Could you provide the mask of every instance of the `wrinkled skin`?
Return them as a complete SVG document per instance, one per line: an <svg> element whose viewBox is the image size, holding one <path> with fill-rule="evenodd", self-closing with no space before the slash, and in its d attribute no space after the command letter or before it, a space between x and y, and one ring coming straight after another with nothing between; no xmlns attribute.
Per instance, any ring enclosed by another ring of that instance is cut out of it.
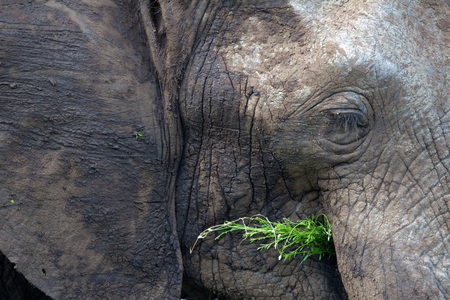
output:
<svg viewBox="0 0 450 300"><path fill-rule="evenodd" d="M37 1L23 5L15 1L1 1L1 7L0 126L1 148L0 207L0 250L30 282L55 299L144 299L151 295L163 295L167 298L179 298L182 275L182 265L174 218L173 188L175 176L169 134L164 105L154 69L149 62L149 49L145 45L137 4L108 1ZM143 137L135 136L135 131L144 133Z"/></svg>
<svg viewBox="0 0 450 300"><path fill-rule="evenodd" d="M182 164L178 195L189 195L188 207L179 207L177 216L186 215L185 234L182 238L183 254L193 242L197 232L220 221L262 213L276 219L287 216L293 219L307 217L312 213L325 212L332 221L339 271L350 299L442 299L449 294L449 131L449 102L445 77L445 67L448 41L444 40L445 14L449 12L447 4L387 2L338 1L324 2L291 1L291 5L243 4L222 12L197 48L186 75L180 98L180 105L186 130L185 158ZM342 297L332 265L313 261L300 267L297 262L277 262L275 253L257 254L254 246L234 240L224 240L217 243L205 241L193 257L185 254L185 273L211 288L236 297L291 297L297 295L312 299ZM263 281L270 291L254 289L254 284Z"/></svg>
<svg viewBox="0 0 450 300"><path fill-rule="evenodd" d="M8 13L0 13L0 162L0 250L33 285L55 299L86 298L179 299L183 286L183 297L237 299L443 299L449 295L449 203L450 137L448 89L446 81L449 6L446 1L287 1L161 1L150 9L146 1L38 1L23 5L3 0ZM201 230L224 221L262 213L274 221L286 216L294 220L324 211L332 223L337 259L279 261L276 251L258 252L256 246L231 234L216 242L212 237L200 241L191 255L189 250ZM134 131L144 132L144 137L135 136ZM28 288L15 281L18 289Z"/></svg>

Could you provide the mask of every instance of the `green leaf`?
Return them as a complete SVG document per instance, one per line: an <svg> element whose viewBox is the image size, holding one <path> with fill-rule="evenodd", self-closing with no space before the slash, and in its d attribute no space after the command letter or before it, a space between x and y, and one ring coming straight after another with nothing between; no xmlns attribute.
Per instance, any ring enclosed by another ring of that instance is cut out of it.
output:
<svg viewBox="0 0 450 300"><path fill-rule="evenodd" d="M140 137L144 136L145 135L141 132L134 131L136 132L132 133L135 135L136 140Z"/></svg>

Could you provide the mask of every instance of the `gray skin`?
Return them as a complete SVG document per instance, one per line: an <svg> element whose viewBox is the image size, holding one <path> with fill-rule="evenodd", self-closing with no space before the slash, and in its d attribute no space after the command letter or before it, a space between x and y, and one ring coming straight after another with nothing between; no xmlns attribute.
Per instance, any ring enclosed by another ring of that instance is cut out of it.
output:
<svg viewBox="0 0 450 300"><path fill-rule="evenodd" d="M189 299L370 299L445 299L450 293L449 262L450 110L447 81L449 6L446 1L284 1L109 1L38 1L21 3L11 0L2 0L0 20L0 290L6 299L20 299L32 293L34 298L75 299L179 299L181 294ZM302 258L279 262L276 250L259 252L256 245L230 234L216 242L212 237L200 241L191 255L189 251L201 230L224 221L261 213L276 221L286 216L293 220L324 212L332 222L337 258L326 259L311 258L299 265ZM6 280L11 276L20 277L15 268L26 280ZM26 281L38 287L30 289Z"/></svg>

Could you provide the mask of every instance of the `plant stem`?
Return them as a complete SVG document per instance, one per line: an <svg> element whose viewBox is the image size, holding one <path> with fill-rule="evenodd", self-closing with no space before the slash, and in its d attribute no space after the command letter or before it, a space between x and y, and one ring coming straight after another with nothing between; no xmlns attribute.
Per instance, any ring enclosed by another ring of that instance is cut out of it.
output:
<svg viewBox="0 0 450 300"><path fill-rule="evenodd" d="M211 227L201 232L191 249L191 254L198 240L207 237L209 233L222 231L215 239L217 240L224 235L236 231L243 231L242 235L244 239L249 238L250 243L257 241L268 240L268 242L259 246L258 250L274 248L279 252L279 259L283 258L286 259L293 258L299 254L304 255L302 262L314 254L319 255L319 260L326 255L330 257L335 254L331 231L331 225L327 217L323 214L319 214L315 218L314 215L307 219L293 222L286 218L278 222L273 222L263 215L257 215L253 217L245 217L232 221L226 221L222 224Z"/></svg>

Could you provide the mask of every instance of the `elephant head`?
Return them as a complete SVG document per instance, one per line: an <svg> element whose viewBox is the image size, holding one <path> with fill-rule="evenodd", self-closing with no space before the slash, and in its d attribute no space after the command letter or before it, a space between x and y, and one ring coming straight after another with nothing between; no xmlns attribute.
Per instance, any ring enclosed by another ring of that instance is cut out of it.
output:
<svg viewBox="0 0 450 300"><path fill-rule="evenodd" d="M271 0L119 1L38 1L21 4L6 0L2 1L9 13L0 13L0 250L26 279L51 298L140 299L218 298L235 299L443 299L449 295L449 176L450 164L448 87L446 81L448 50L448 1L344 1ZM276 251L259 252L257 246L230 234L216 242L212 237L201 241L192 254L188 253L199 233L214 224L260 213L272 220L303 218L325 212L332 224L337 258L279 261ZM2 277L11 272L11 263L3 263Z"/></svg>
<svg viewBox="0 0 450 300"><path fill-rule="evenodd" d="M443 30L448 4L392 1L247 1L222 8L194 51L181 88L180 103L186 140L178 183L177 197L185 197L177 207L178 226L186 274L197 283L224 294L243 299L268 297L322 299L345 297L337 278L341 278L350 299L442 299L449 294L449 232L449 102L445 77L447 45ZM262 213L276 220L286 216L292 219L303 218L324 211L332 222L339 274L334 270L332 262L311 261L301 267L296 260L290 262L278 261L276 253L257 253L256 246L231 238L218 241L205 241L192 257L186 251L200 231L219 222Z"/></svg>

